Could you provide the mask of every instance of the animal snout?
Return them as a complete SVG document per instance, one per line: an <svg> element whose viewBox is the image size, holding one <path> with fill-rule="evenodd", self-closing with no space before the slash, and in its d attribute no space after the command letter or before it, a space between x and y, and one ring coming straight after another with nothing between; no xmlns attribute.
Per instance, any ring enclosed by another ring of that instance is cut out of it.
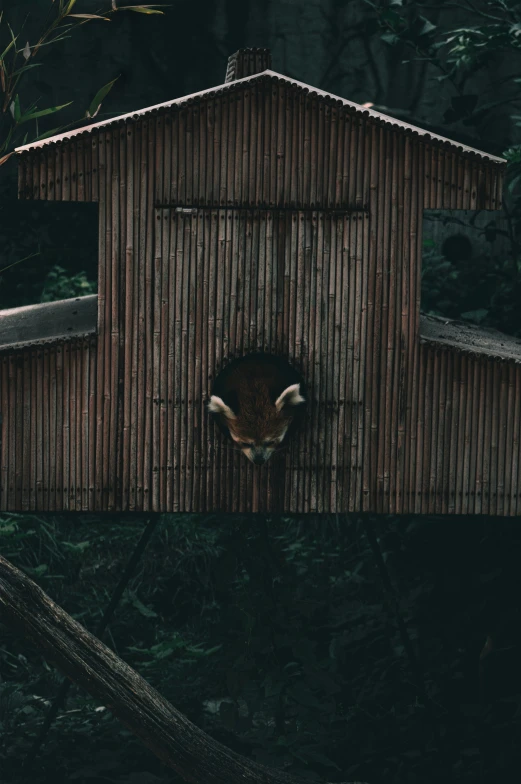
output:
<svg viewBox="0 0 521 784"><path fill-rule="evenodd" d="M270 453L265 450L252 450L251 458L253 463L259 465L263 464L270 458Z"/></svg>

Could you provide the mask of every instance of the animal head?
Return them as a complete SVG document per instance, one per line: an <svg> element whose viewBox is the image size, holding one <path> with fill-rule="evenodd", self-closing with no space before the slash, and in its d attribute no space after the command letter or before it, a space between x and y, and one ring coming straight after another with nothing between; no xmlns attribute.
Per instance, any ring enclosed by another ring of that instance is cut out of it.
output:
<svg viewBox="0 0 521 784"><path fill-rule="evenodd" d="M296 383L289 386L273 401L266 386L262 383L254 384L248 390L248 394L240 395L240 406L237 414L218 396L212 394L208 407L209 411L222 417L232 439L250 461L256 464L264 464L284 439L291 423L297 406L306 402L300 391L300 384Z"/></svg>

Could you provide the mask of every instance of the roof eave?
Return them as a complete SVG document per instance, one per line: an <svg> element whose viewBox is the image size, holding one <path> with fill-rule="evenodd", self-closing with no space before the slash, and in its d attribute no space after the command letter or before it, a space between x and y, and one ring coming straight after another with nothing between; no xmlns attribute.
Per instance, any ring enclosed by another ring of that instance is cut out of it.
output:
<svg viewBox="0 0 521 784"><path fill-rule="evenodd" d="M421 137L426 141L441 143L457 150L500 165L506 165L505 159L459 143L445 137L432 133L413 125L355 103L269 69L259 73L245 77L172 100L121 115L38 141L15 148L15 152L19 154L71 139L104 127L114 124L122 123L128 120L134 120L146 115L194 101L198 98L234 89L237 84L254 82L268 78L281 81L294 86L320 98L348 107L356 113L371 118L385 125L399 129Z"/></svg>

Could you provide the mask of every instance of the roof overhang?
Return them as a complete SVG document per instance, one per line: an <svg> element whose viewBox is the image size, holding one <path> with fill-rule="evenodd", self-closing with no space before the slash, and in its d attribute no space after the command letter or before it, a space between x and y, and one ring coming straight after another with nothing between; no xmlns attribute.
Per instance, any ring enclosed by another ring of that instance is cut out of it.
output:
<svg viewBox="0 0 521 784"><path fill-rule="evenodd" d="M462 153L471 154L485 160L506 165L506 160L427 131L421 128L326 92L271 70L266 70L251 76L242 78L169 101L117 116L113 118L95 123L16 148L15 152L22 153L55 144L117 124L135 120L148 115L196 101L200 98L210 97L225 92L236 90L237 86L269 80L285 83L320 99L349 109L354 113L370 118L392 129L398 129L409 134L423 138L427 142L431 140L454 149Z"/></svg>
<svg viewBox="0 0 521 784"><path fill-rule="evenodd" d="M422 313L420 317L420 342L436 345L443 349L449 349L482 356L489 359L500 359L521 363L521 339L487 328L482 327L469 323L432 315L426 315Z"/></svg>

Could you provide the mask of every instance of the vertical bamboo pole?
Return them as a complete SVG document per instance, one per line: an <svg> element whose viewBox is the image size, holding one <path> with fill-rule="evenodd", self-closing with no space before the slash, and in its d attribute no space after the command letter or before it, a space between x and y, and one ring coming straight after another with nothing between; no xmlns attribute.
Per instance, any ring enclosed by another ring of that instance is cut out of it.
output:
<svg viewBox="0 0 521 784"><path fill-rule="evenodd" d="M422 466L421 506L420 513L431 513L431 476L432 432L433 392L435 347L427 347L425 359L424 382L425 389L423 395L423 414L422 431L423 452L420 457Z"/></svg>
<svg viewBox="0 0 521 784"><path fill-rule="evenodd" d="M511 515L513 507L513 495L516 486L515 475L512 469L513 465L513 445L515 434L513 430L514 415L515 385L516 367L513 363L509 363L505 369L508 374L507 391L507 400L505 410L505 419L504 423L505 437L505 492L504 511L505 515Z"/></svg>
<svg viewBox="0 0 521 784"><path fill-rule="evenodd" d="M57 510L57 484L58 480L57 469L57 417L58 413L57 408L57 361L59 346L53 345L49 353L49 508L50 512ZM27 350L25 353L26 357L31 353ZM29 366L26 363L26 373ZM26 451L30 451L28 447Z"/></svg>
<svg viewBox="0 0 521 784"><path fill-rule="evenodd" d="M144 299L145 303L144 312L144 348L146 360L145 371L145 408L144 431L143 493L144 497L143 506L144 511L153 510L153 492L154 488L153 471L154 466L153 423L154 395L153 391L154 367L153 357L154 343L154 323L151 305L154 295L154 265L155 261L154 234L154 226L156 219L153 203L155 188L154 176L155 144L154 122L151 118L143 127L144 142L143 147L143 164L145 168L143 173L142 216L144 235L144 258L145 274Z"/></svg>
<svg viewBox="0 0 521 784"><path fill-rule="evenodd" d="M173 372L172 395L174 403L173 442L174 456L173 469L174 479L173 512L180 511L181 505L180 497L181 487L181 455L180 451L181 431L182 401L181 379L182 345L182 323L181 319L183 255L184 248L183 239L183 221L182 214L173 216L172 232L175 237L175 255L174 260L175 280L172 293L173 311Z"/></svg>
<svg viewBox="0 0 521 784"><path fill-rule="evenodd" d="M90 370L89 344L88 340L83 340L81 344L81 359L82 389L81 412L81 435L80 439L81 449L81 490L80 507L83 512L89 510L89 454L92 447L89 439L90 397L89 392L91 383Z"/></svg>
<svg viewBox="0 0 521 784"><path fill-rule="evenodd" d="M167 501L168 487L171 483L171 466L168 459L168 435L171 392L168 381L169 349L169 316L170 294L170 228L171 221L170 210L158 208L157 212L160 216L160 220L156 222L157 227L161 226L160 235L156 236L156 240L161 258L160 266L161 284L161 299L157 306L160 311L160 388L158 454L160 471L159 480L159 512L168 510ZM170 184L165 184L161 189L166 189ZM165 172L169 171L165 161ZM165 143L164 150L166 151L167 143ZM156 245L156 258L158 252Z"/></svg>
<svg viewBox="0 0 521 784"><path fill-rule="evenodd" d="M22 458L21 483L22 487L21 504L22 511L27 511L30 507L30 488L31 484L30 469L30 459L31 455L30 448L31 422L31 392L30 351L26 350L20 353L20 361L23 360L22 379L23 387L22 394L18 401L18 406L23 410L22 427ZM5 408L2 415L7 417L9 409Z"/></svg>
<svg viewBox="0 0 521 784"><path fill-rule="evenodd" d="M89 401L88 405L89 413L89 446L88 469L88 510L93 512L96 508L95 482L96 478L95 466L96 444L96 399L97 377L97 370L96 355L97 343L95 339L91 339L89 343ZM61 386L60 374L58 375L58 381ZM61 418L61 412L58 417Z"/></svg>
<svg viewBox="0 0 521 784"><path fill-rule="evenodd" d="M70 510L70 488L71 478L70 463L71 441L71 387L70 383L71 345L69 341L63 345L63 439L62 443L63 451L63 483L62 487L63 495L63 510Z"/></svg>
<svg viewBox="0 0 521 784"><path fill-rule="evenodd" d="M69 348L69 426L69 470L68 509L71 511L76 511L76 494L78 478L77 467L77 456L79 441L77 437L77 414L79 399L77 380L76 341L71 341Z"/></svg>
<svg viewBox="0 0 521 784"><path fill-rule="evenodd" d="M521 444L520 431L520 407L518 404L514 406L512 435L512 471L513 483L511 495L511 501L510 514L518 514L521 507L520 497L521 493L520 468L521 468L520 451ZM518 364L515 369L514 390L514 400L518 400L521 393L521 366Z"/></svg>
<svg viewBox="0 0 521 784"><path fill-rule="evenodd" d="M10 433L9 422L9 418L2 413L2 421L0 427L0 509L5 512L9 507L9 482L10 478L9 469L9 458L10 448L9 437ZM9 411L9 368L7 355L4 353L0 359L0 398L1 412ZM31 444L36 443L33 435L31 432ZM31 473L31 490L34 486L32 472ZM34 380L31 388L34 389ZM32 378L34 379L33 373L31 373Z"/></svg>
<svg viewBox="0 0 521 784"><path fill-rule="evenodd" d="M430 412L430 458L429 505L429 511L437 513L438 509L437 502L438 478L437 476L438 456L438 449L442 447L440 429L441 424L444 411L441 409L443 405L440 393L440 383L442 372L442 361L443 355L441 351L436 348L433 353L433 366L431 383Z"/></svg>
<svg viewBox="0 0 521 784"><path fill-rule="evenodd" d="M29 509L32 511L36 509L36 470L37 458L36 454L37 444L37 440L36 436L37 432L38 410L37 383L38 364L36 348L33 346L29 352L31 384L31 393L30 404L31 408L30 427L30 462L29 485ZM7 377L5 380L7 385Z"/></svg>
<svg viewBox="0 0 521 784"><path fill-rule="evenodd" d="M204 242L202 213L200 211L192 220L192 244L194 259L192 276L194 316L194 354L193 389L194 430L193 469L193 510L199 512L205 510L202 494L202 464L204 460L205 444L207 443L206 424L207 413L204 408L204 403L206 388L206 366L203 362L203 292L201 283L204 279Z"/></svg>
<svg viewBox="0 0 521 784"><path fill-rule="evenodd" d="M498 376L499 398L499 406L497 414L497 440L498 444L497 457L497 468L496 481L497 495L496 514L504 515L506 506L505 489L508 480L506 478L510 468L508 464L505 460L506 452L506 441L509 440L506 436L507 421L506 418L509 368L505 362L497 362L496 375Z"/></svg>
<svg viewBox="0 0 521 784"><path fill-rule="evenodd" d="M450 514L454 513L455 503L455 489L457 465L458 400L457 392L458 390L458 373L459 365L458 358L454 351L449 351L448 361L450 369L449 372L447 386L447 394L449 402L450 412L450 418L447 414L447 428L445 432L445 464L446 468L445 481L445 485L447 492L447 505L446 512Z"/></svg>
<svg viewBox="0 0 521 784"><path fill-rule="evenodd" d="M162 305L162 268L163 228L163 213L161 209L154 209L154 257L152 297L152 319L153 323L152 352L152 472L151 499L151 510L155 512L160 511L160 488L163 465L161 461L161 402L162 398L161 379L161 327ZM155 136L154 157L155 177L154 188L155 192L162 192L163 161L162 156L163 140L162 142L163 125L159 117L151 127Z"/></svg>
<svg viewBox="0 0 521 784"><path fill-rule="evenodd" d="M500 360L495 359L491 361L491 385L492 397L489 399L494 402L491 406L489 403L489 416L491 420L490 451L490 501L489 512L494 515L498 514L498 485L499 481L498 474L499 424L498 420L501 412L501 386L500 384L501 364Z"/></svg>
<svg viewBox="0 0 521 784"><path fill-rule="evenodd" d="M180 369L181 405L180 440L180 502L182 510L187 509L187 488L188 484L187 467L188 439L188 429L189 425L188 418L188 365L190 360L188 351L189 347L188 333L189 327L189 283L191 250L190 215L183 215L182 223L183 237L183 251L181 275L181 304L180 317L181 339L181 362Z"/></svg>
<svg viewBox="0 0 521 784"><path fill-rule="evenodd" d="M187 268L187 283L188 287L186 308L187 312L187 354L186 358L187 374L186 408L187 416L187 440L185 464L186 464L185 510L194 511L194 491L195 445L199 431L195 427L195 412L197 404L195 398L196 346L195 340L196 336L196 321L198 316L196 307L197 265L197 215L192 215L187 218L187 228L189 235L190 253L186 260Z"/></svg>

